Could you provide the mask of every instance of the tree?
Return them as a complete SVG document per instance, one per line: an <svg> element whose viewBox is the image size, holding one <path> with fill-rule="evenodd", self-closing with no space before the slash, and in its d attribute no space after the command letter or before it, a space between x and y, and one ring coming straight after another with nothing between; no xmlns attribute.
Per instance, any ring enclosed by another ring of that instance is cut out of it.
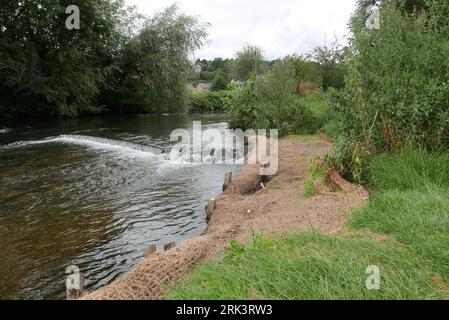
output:
<svg viewBox="0 0 449 320"><path fill-rule="evenodd" d="M316 48L312 54L313 60L319 63L321 67L322 71L322 81L323 89L327 89L331 87L336 89L340 89L344 87L344 76L345 72L343 67L344 49L341 49L336 40L335 42L330 45L326 45Z"/></svg>
<svg viewBox="0 0 449 320"><path fill-rule="evenodd" d="M126 24L131 13L124 5L123 0L86 0L80 1L58 0L36 0L18 1L4 1L0 7L0 117L8 117L21 115L40 114L59 116L75 116L81 113L89 113L102 111L96 100L99 93L107 84L106 78L115 70L114 60L126 41ZM71 4L77 4L81 13L81 28L77 30L68 30L65 26L65 21L68 16L64 10Z"/></svg>
<svg viewBox="0 0 449 320"><path fill-rule="evenodd" d="M186 97L186 84L192 66L188 55L203 45L207 35L206 30L207 24L200 22L197 18L180 13L175 4L168 8L145 21L143 28L125 47L121 60L120 67L122 71L117 86L116 94L110 95L114 98L116 106L128 106L130 112L184 112L187 106ZM113 100L108 103L114 104Z"/></svg>
<svg viewBox="0 0 449 320"><path fill-rule="evenodd" d="M224 90L226 89L228 84L229 84L229 80L228 75L221 69L217 71L214 78L212 82L212 90L215 91Z"/></svg>
<svg viewBox="0 0 449 320"><path fill-rule="evenodd" d="M232 71L233 77L239 80L245 81L249 79L249 78L252 73L257 74L262 74L266 69L266 62L264 58L262 49L255 46L251 46L247 45L242 50L237 52L235 62L234 60Z"/></svg>
<svg viewBox="0 0 449 320"><path fill-rule="evenodd" d="M323 79L322 68L320 64L315 61L311 61L308 57L294 55L286 58L290 61L294 68L295 72L295 76L297 83L297 93L303 96L307 95L310 91L315 91L323 86Z"/></svg>

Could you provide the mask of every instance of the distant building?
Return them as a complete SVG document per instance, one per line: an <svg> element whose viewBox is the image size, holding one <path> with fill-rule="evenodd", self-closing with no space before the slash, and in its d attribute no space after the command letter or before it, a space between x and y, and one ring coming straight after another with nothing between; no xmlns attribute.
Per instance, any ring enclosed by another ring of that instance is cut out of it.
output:
<svg viewBox="0 0 449 320"><path fill-rule="evenodd" d="M196 87L197 89L204 90L210 90L212 87L212 83L198 83Z"/></svg>

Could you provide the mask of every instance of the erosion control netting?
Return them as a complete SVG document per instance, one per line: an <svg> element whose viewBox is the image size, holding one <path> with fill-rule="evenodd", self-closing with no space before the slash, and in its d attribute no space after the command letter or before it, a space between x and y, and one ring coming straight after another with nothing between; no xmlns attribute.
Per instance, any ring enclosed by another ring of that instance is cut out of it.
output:
<svg viewBox="0 0 449 320"><path fill-rule="evenodd" d="M324 184L315 186L316 196L309 198L304 197L304 182L308 160L317 157L322 157L331 150L331 144L323 140L299 141L292 139L281 139L279 146L279 169L277 175L261 186L263 178L259 174L259 166L245 164L229 186L216 200L216 206L210 218L209 224L203 235L185 242L163 253L155 253L146 259L134 269L109 285L85 296L84 299L122 299L126 300L157 299L163 298L168 285L185 277L189 269L200 261L217 258L231 240L246 242L251 241L251 231L263 232L267 236L300 230L312 229L325 233L334 233L342 228L347 218L348 208L357 207L369 197L364 187L350 184L334 172L329 173L327 179L332 188Z"/></svg>

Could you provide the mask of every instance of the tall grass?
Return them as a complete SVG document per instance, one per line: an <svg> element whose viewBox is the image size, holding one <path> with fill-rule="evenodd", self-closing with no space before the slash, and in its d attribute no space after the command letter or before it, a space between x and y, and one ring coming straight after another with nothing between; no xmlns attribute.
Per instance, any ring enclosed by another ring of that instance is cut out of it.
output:
<svg viewBox="0 0 449 320"><path fill-rule="evenodd" d="M373 159L370 164L368 180L375 190L370 201L366 206L355 213L350 223L353 228L362 228L366 227L376 232L390 235L417 253L418 257L435 271L449 278L449 153L430 153L421 149L408 147L404 151L391 155L384 154Z"/></svg>
<svg viewBox="0 0 449 320"><path fill-rule="evenodd" d="M314 233L300 233L283 238L266 242L258 240L247 246L241 246L234 243L222 261L201 264L197 269L193 276L173 289L169 298L174 299L342 299L429 299L440 298L431 279L429 270L418 262L415 257L406 250L401 249L391 243L376 243L367 238L359 237L343 240ZM381 270L381 290L368 290L366 286L366 268L371 265L377 265Z"/></svg>
<svg viewBox="0 0 449 320"><path fill-rule="evenodd" d="M388 235L393 237L416 253L422 262L430 266L435 273L440 273L449 278L449 190L433 187L426 189L405 191L391 190L374 194L369 204L354 215L349 225L355 228L362 228L366 227L376 232Z"/></svg>
<svg viewBox="0 0 449 320"><path fill-rule="evenodd" d="M449 188L449 154L442 152L435 152L431 153L420 148L415 148L408 146L402 151L391 154L383 154L374 158L369 164L365 179L376 191L383 191L395 189L406 190L425 189L430 186L434 186L444 188Z"/></svg>

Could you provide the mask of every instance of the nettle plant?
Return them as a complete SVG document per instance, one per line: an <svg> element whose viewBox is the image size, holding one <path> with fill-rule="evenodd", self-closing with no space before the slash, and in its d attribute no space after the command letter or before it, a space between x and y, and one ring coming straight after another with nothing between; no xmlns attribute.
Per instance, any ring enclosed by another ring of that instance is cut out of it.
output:
<svg viewBox="0 0 449 320"><path fill-rule="evenodd" d="M381 8L381 26L379 30L369 30L360 27L359 20L353 19L352 25L353 35L350 46L350 52L346 62L348 70L345 88L336 101L341 118L341 141L338 152L341 162L341 167L356 180L362 180L361 167L364 160L379 152L401 149L408 143L418 144L430 149L436 149L449 146L449 27L447 19L449 8L449 1L427 1L426 6L410 10L406 5L406 1L383 1Z"/></svg>

